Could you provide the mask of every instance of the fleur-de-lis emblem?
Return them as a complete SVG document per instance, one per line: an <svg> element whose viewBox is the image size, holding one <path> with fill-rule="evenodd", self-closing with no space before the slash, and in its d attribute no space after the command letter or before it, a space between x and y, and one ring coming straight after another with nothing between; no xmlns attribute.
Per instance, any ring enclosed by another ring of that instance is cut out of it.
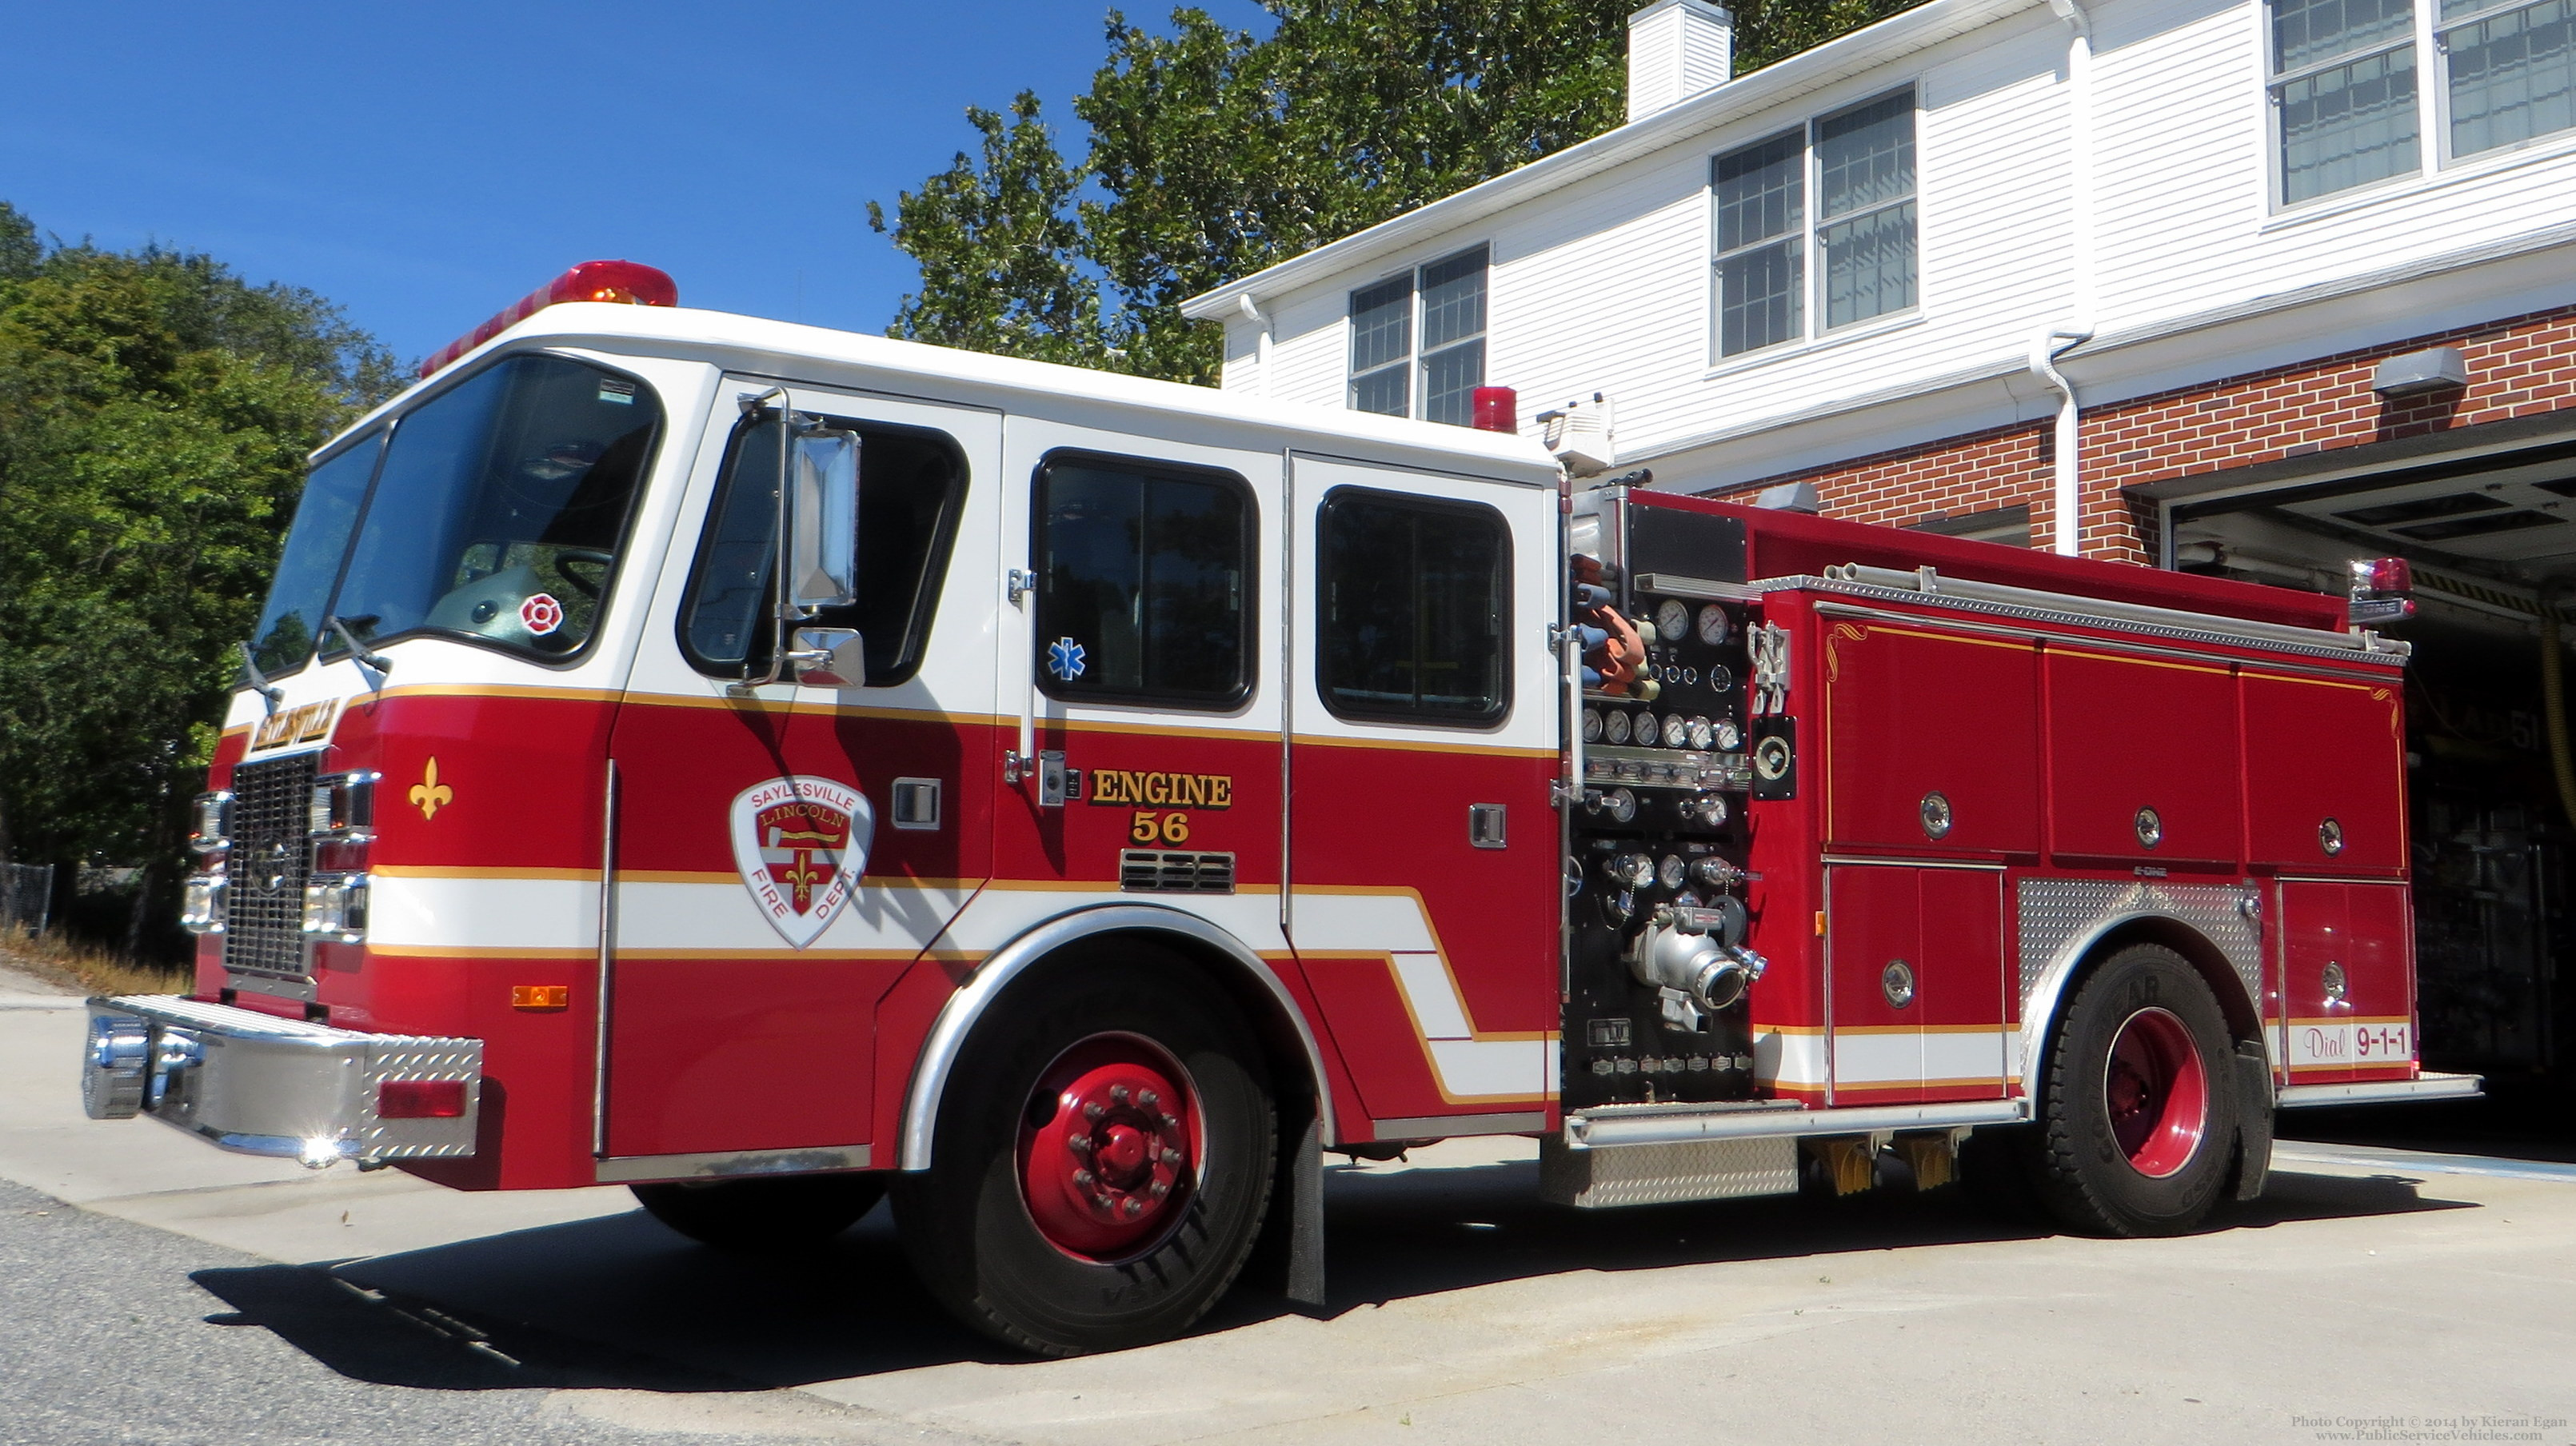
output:
<svg viewBox="0 0 2576 1446"><path fill-rule="evenodd" d="M451 787L439 781L438 761L433 755L426 763L423 780L410 788L408 796L411 803L422 811L425 820L434 820L436 811L452 802L455 793Z"/></svg>

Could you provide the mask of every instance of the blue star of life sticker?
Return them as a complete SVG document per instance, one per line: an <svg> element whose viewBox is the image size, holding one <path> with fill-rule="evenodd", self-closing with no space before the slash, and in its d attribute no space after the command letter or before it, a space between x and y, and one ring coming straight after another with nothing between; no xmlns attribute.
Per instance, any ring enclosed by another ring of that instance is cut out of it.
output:
<svg viewBox="0 0 2576 1446"><path fill-rule="evenodd" d="M1050 673L1062 681L1070 682L1079 678L1086 669L1086 651L1082 645L1069 637L1063 637L1049 645L1047 666Z"/></svg>

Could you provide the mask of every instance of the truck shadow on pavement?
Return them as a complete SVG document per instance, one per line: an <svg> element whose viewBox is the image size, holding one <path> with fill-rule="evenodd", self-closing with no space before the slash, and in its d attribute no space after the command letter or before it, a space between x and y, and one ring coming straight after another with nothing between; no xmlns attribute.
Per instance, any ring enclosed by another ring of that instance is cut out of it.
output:
<svg viewBox="0 0 2576 1446"><path fill-rule="evenodd" d="M1021 1359L948 1320L912 1278L883 1207L825 1249L789 1258L730 1255L686 1242L639 1211L358 1261L200 1270L190 1278L233 1308L210 1324L264 1328L343 1376L381 1384L449 1390L550 1388L706 1392L775 1388L959 1362ZM1955 1187L1919 1195L1889 1188L1837 1200L1798 1196L1581 1213L1537 1201L1534 1161L1416 1170L1361 1166L1328 1168L1330 1306L1321 1315L1489 1283L1575 1272L1643 1270L2040 1239L2049 1227ZM2226 1230L2474 1206L2423 1196L2414 1179L2275 1172L2263 1201L2229 1207L2211 1227ZM1219 1304L1198 1333L1247 1327L1290 1311L1274 1294L1246 1287Z"/></svg>

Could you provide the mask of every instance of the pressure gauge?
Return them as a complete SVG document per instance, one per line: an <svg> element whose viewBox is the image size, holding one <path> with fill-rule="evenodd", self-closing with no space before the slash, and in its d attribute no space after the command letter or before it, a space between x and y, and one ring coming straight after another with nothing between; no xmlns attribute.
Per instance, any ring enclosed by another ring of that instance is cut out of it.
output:
<svg viewBox="0 0 2576 1446"><path fill-rule="evenodd" d="M1679 855L1667 855L1661 860L1657 870L1657 879L1665 889L1679 889L1686 881L1686 863Z"/></svg>
<svg viewBox="0 0 2576 1446"><path fill-rule="evenodd" d="M1662 731L1663 741L1667 746L1677 748L1683 747L1689 739L1690 733L1688 720L1676 713L1665 716Z"/></svg>
<svg viewBox="0 0 2576 1446"><path fill-rule="evenodd" d="M1597 742L1601 738L1604 726L1602 715L1599 709L1586 709L1582 711L1580 728L1582 740L1586 742Z"/></svg>
<svg viewBox="0 0 2576 1446"><path fill-rule="evenodd" d="M1712 691L1722 694L1733 689L1735 685L1735 680L1731 670L1721 665L1712 664L1706 672L1707 684Z"/></svg>
<svg viewBox="0 0 2576 1446"><path fill-rule="evenodd" d="M1710 719L1700 716L1692 716L1687 723L1687 745L1694 750L1703 751L1710 749L1714 740L1714 729Z"/></svg>
<svg viewBox="0 0 2576 1446"><path fill-rule="evenodd" d="M1701 607L1697 615L1697 636L1702 643L1714 646L1725 642L1729 633L1729 622L1724 609L1716 603L1710 603Z"/></svg>
<svg viewBox="0 0 2576 1446"><path fill-rule="evenodd" d="M1631 735L1631 719L1624 712L1613 710L1607 712L1603 720L1603 735L1610 744L1619 745L1629 743Z"/></svg>
<svg viewBox="0 0 2576 1446"><path fill-rule="evenodd" d="M1734 751L1740 747L1742 740L1740 729L1732 720L1720 719L1712 723L1711 728L1714 745L1719 751Z"/></svg>
<svg viewBox="0 0 2576 1446"><path fill-rule="evenodd" d="M1653 747L1659 740L1659 720L1650 712L1640 712L1633 720L1634 742L1641 747Z"/></svg>
<svg viewBox="0 0 2576 1446"><path fill-rule="evenodd" d="M1655 619L1656 630L1665 641L1680 641L1691 628L1691 614L1687 603L1677 599L1666 599L1658 607Z"/></svg>

